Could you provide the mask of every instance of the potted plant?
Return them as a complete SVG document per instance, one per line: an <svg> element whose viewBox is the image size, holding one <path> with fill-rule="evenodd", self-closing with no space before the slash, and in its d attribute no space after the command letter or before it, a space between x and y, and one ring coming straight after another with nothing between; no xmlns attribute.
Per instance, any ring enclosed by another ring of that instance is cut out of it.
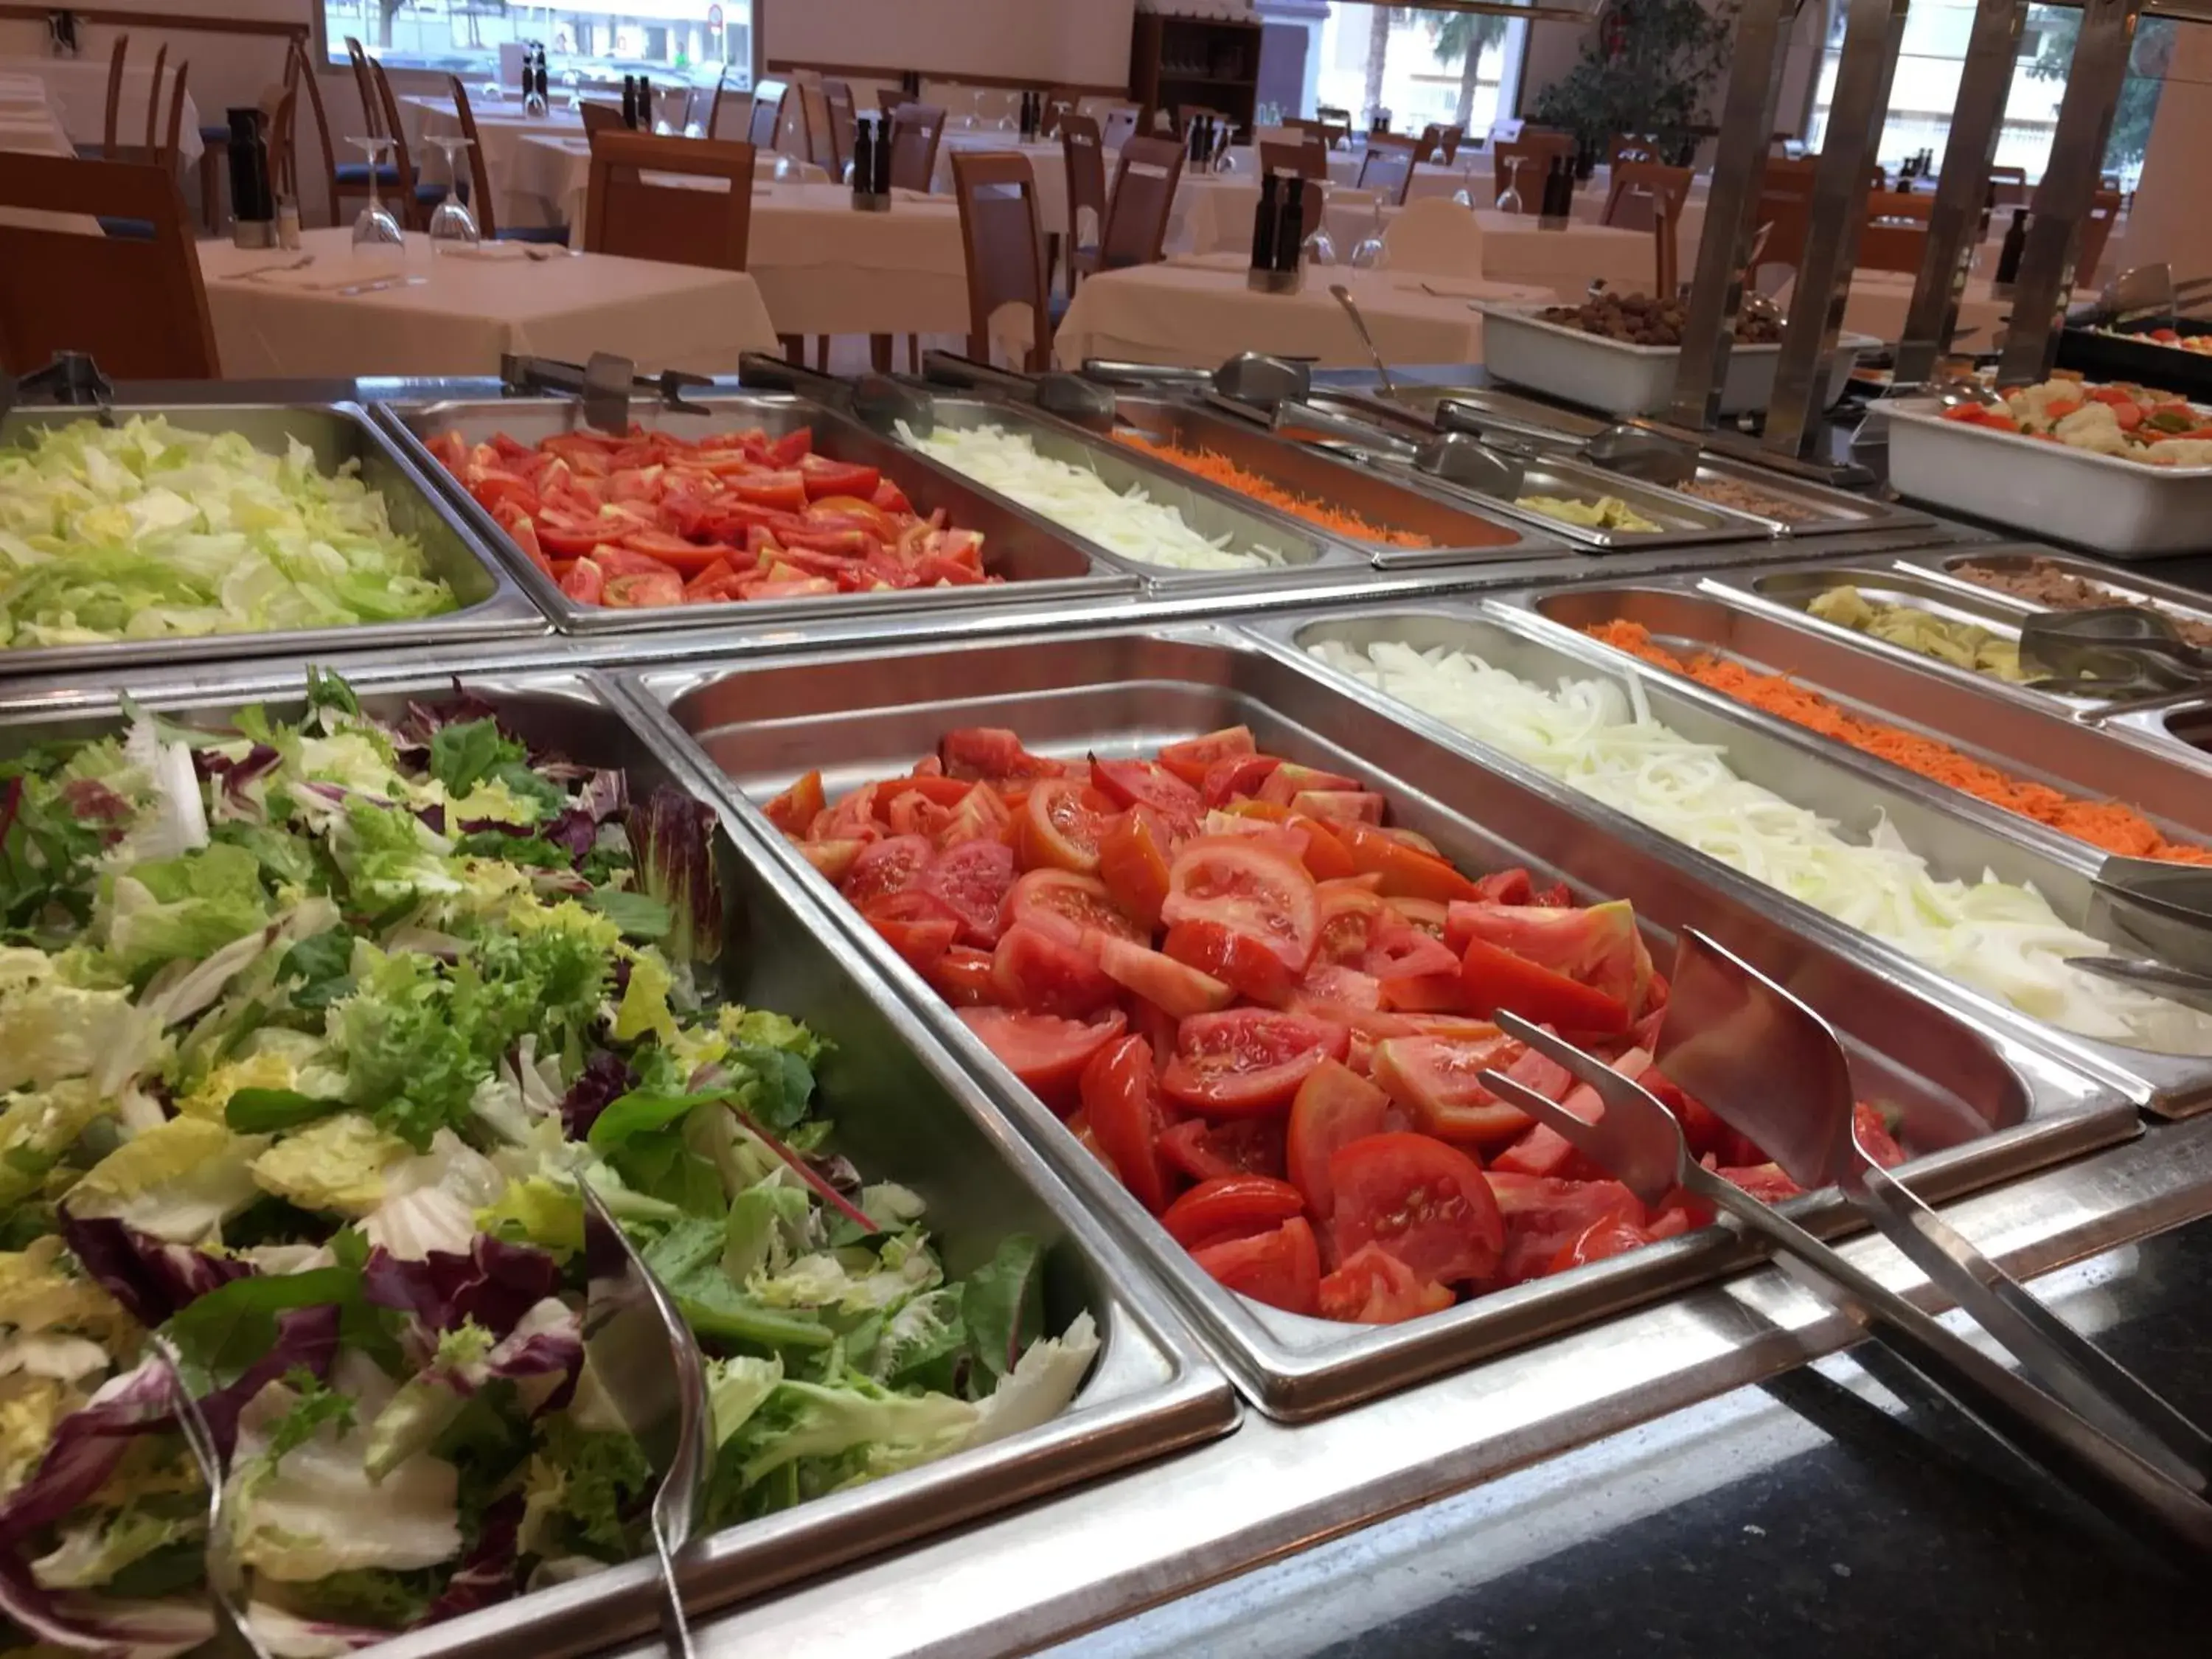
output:
<svg viewBox="0 0 2212 1659"><path fill-rule="evenodd" d="M1571 132L1577 140L1577 172L1585 179L1618 134L1647 135L1662 155L1684 163L1695 154L1699 121L1708 97L1718 82L1735 32L1738 0L1710 8L1703 0L1611 0L1596 15L1579 59L1567 73L1539 93L1533 112L1538 124Z"/></svg>

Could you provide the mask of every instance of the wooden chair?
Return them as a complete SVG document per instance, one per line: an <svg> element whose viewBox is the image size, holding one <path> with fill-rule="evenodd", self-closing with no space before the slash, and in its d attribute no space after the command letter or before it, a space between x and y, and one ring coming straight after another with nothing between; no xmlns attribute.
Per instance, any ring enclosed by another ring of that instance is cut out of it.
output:
<svg viewBox="0 0 2212 1659"><path fill-rule="evenodd" d="M592 138L583 247L591 252L738 271L746 268L755 150L750 144L669 137L622 131L597 132ZM720 179L728 188L714 191L658 183L644 177L648 173Z"/></svg>
<svg viewBox="0 0 2212 1659"><path fill-rule="evenodd" d="M343 40L362 103L365 125L362 137L386 137L382 123L381 106L370 70L371 61L358 39L348 36Z"/></svg>
<svg viewBox="0 0 2212 1659"><path fill-rule="evenodd" d="M1464 127L1457 125L1443 126L1440 132L1438 160L1445 166L1455 161L1458 151L1466 137Z"/></svg>
<svg viewBox="0 0 2212 1659"><path fill-rule="evenodd" d="M1862 270L1917 273L1923 263L1934 196L1880 192L1869 194L1865 205L1865 219L1861 229L1855 265Z"/></svg>
<svg viewBox="0 0 2212 1659"><path fill-rule="evenodd" d="M1692 168L1667 167L1655 161L1626 161L1614 163L1601 222L1607 226L1627 229L1650 229L1655 235L1655 296L1663 298L1672 295L1674 275L1679 269L1679 227L1694 175Z"/></svg>
<svg viewBox="0 0 2212 1659"><path fill-rule="evenodd" d="M1285 173L1324 181L1328 177L1328 151L1320 138L1308 135L1294 143L1265 139L1258 146L1261 175Z"/></svg>
<svg viewBox="0 0 2212 1659"><path fill-rule="evenodd" d="M843 81L825 79L822 83L828 118L830 145L835 159L828 169L833 181L842 181L846 167L854 159L857 116L850 85Z"/></svg>
<svg viewBox="0 0 2212 1659"><path fill-rule="evenodd" d="M171 172L149 165L0 151L0 371L21 375L43 367L59 351L74 350L92 354L103 372L115 379L218 379L220 368L191 227L177 180ZM154 228L146 240L126 240L9 223L15 211L143 220Z"/></svg>
<svg viewBox="0 0 2212 1659"><path fill-rule="evenodd" d="M887 118L891 117L900 106L911 101L908 94L900 88L879 88L876 94L879 113Z"/></svg>
<svg viewBox="0 0 2212 1659"><path fill-rule="evenodd" d="M781 83L763 82L755 90L749 119L747 141L757 152L779 150L781 127L789 87Z"/></svg>
<svg viewBox="0 0 2212 1659"><path fill-rule="evenodd" d="M1139 130L1141 112L1133 106L1119 106L1107 110L1101 128L1102 147L1108 150L1116 150Z"/></svg>
<svg viewBox="0 0 2212 1659"><path fill-rule="evenodd" d="M109 160L155 167L177 177L183 112L186 100L189 64L180 63L173 78L166 127L158 125L161 65L166 58L166 49L158 56L146 130L147 143L143 146L124 146ZM156 228L151 220L137 216L97 216L101 229L111 237L143 241L152 240Z"/></svg>
<svg viewBox="0 0 2212 1659"><path fill-rule="evenodd" d="M828 98L818 81L802 81L797 83L802 122L805 159L823 169L834 182L842 178L842 163L836 152Z"/></svg>
<svg viewBox="0 0 2212 1659"><path fill-rule="evenodd" d="M1524 212L1536 212L1537 193L1554 157L1573 155L1575 146L1572 137L1523 127L1522 137L1497 143L1492 149L1495 193L1504 195L1510 180L1514 161L1521 161L1521 191Z"/></svg>
<svg viewBox="0 0 2212 1659"><path fill-rule="evenodd" d="M1061 121L1067 116L1081 112L1081 94L1074 88L1055 87L1048 93L1045 100L1043 118L1040 126L1040 137L1048 140L1059 136Z"/></svg>
<svg viewBox="0 0 2212 1659"><path fill-rule="evenodd" d="M1416 144L1417 161L1437 163L1443 159L1444 127L1440 124L1426 124Z"/></svg>
<svg viewBox="0 0 2212 1659"><path fill-rule="evenodd" d="M468 204L483 241L505 240L538 244L566 244L570 236L568 227L515 227L502 230L497 227L484 152L465 87L459 76L449 76L449 85L464 137L467 140L470 175Z"/></svg>
<svg viewBox="0 0 2212 1659"><path fill-rule="evenodd" d="M933 188L935 162L947 114L943 107L906 102L892 110L890 179L893 188L927 191Z"/></svg>
<svg viewBox="0 0 2212 1659"><path fill-rule="evenodd" d="M959 150L953 155L952 162L967 269L970 312L969 356L980 361L991 361L991 319L1003 306L1017 303L1028 307L1031 314L1031 343L1022 367L1039 374L1049 368L1053 331L1034 176L1028 158L1018 153Z"/></svg>
<svg viewBox="0 0 2212 1659"><path fill-rule="evenodd" d="M112 48L106 90L102 143L100 154L104 159L115 160L118 155L120 100L129 42L128 33L119 34Z"/></svg>
<svg viewBox="0 0 2212 1659"><path fill-rule="evenodd" d="M1080 278L1100 268L1099 260L1109 209L1102 136L1095 119L1070 114L1060 120L1060 136L1066 174L1067 212L1066 244L1070 296ZM1125 157L1131 145L1163 142L1131 137L1122 146ZM1087 238L1082 220L1086 210L1092 216Z"/></svg>
<svg viewBox="0 0 2212 1659"><path fill-rule="evenodd" d="M2025 168L2021 167L1992 165L1989 170L1988 205L1995 210L2028 205L2030 196Z"/></svg>
<svg viewBox="0 0 2212 1659"><path fill-rule="evenodd" d="M1168 138L1132 138L1120 152L1111 200L1100 235L1096 269L1104 270L1159 262L1186 157L1182 148Z"/></svg>
<svg viewBox="0 0 2212 1659"><path fill-rule="evenodd" d="M586 100L580 103L578 112L585 134L587 137L599 131L630 130L620 106L594 100Z"/></svg>
<svg viewBox="0 0 2212 1659"><path fill-rule="evenodd" d="M415 230L426 228L431 213L449 191L445 182L422 180L414 168L396 99L381 61L371 59L368 65L382 118L385 137L391 141L395 188L403 223Z"/></svg>
<svg viewBox="0 0 2212 1659"><path fill-rule="evenodd" d="M1358 179L1358 188L1376 191L1389 202L1403 206L1408 195L1419 155L1419 141L1395 134L1370 134Z"/></svg>
<svg viewBox="0 0 2212 1659"><path fill-rule="evenodd" d="M1819 161L1818 154L1800 158L1768 157L1760 175L1759 204L1753 226L1768 226L1765 246L1747 276L1756 285L1759 273L1769 266L1796 269L1809 233L1814 180Z"/></svg>
<svg viewBox="0 0 2212 1659"><path fill-rule="evenodd" d="M2124 204L2123 193L2117 189L2103 189L2094 194L2088 216L2081 227L2075 269L2075 282L2078 286L2090 283L2095 276L2113 225Z"/></svg>
<svg viewBox="0 0 2212 1659"><path fill-rule="evenodd" d="M1325 141L1334 148L1349 149L1352 133L1351 113L1350 110L1323 106L1316 106L1316 114Z"/></svg>
<svg viewBox="0 0 2212 1659"><path fill-rule="evenodd" d="M718 138L720 116L726 86L726 67L718 74L708 105L702 129L703 136L710 139Z"/></svg>
<svg viewBox="0 0 2212 1659"><path fill-rule="evenodd" d="M1663 159L1655 141L1643 135L1614 134L1608 146L1607 159L1610 168L1615 169L1630 163L1662 163Z"/></svg>
<svg viewBox="0 0 2212 1659"><path fill-rule="evenodd" d="M270 118L269 128L269 147L271 187L276 195L290 197L296 204L301 197L295 140L298 90L295 85L283 88Z"/></svg>
<svg viewBox="0 0 2212 1659"><path fill-rule="evenodd" d="M368 161L346 161L340 160L313 65L307 61L306 48L295 41L293 51L300 61L296 70L297 83L305 88L323 160L332 226L347 223L346 198L358 196L365 200L368 193L369 167ZM380 171L378 188L397 187L396 170L388 166Z"/></svg>

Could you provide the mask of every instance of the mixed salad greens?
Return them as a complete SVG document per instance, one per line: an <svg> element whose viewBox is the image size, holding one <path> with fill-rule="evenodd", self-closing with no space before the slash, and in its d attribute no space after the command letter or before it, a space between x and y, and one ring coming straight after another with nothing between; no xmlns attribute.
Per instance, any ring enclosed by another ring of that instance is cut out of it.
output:
<svg viewBox="0 0 2212 1659"><path fill-rule="evenodd" d="M449 585L430 571L419 543L392 531L382 495L365 486L350 461L334 476L321 471L311 450L295 438L283 456L264 453L240 434L193 432L158 418L133 418L113 428L87 420L31 430L23 447L0 447L0 647L28 647L396 622L453 611L459 602Z"/></svg>
<svg viewBox="0 0 2212 1659"><path fill-rule="evenodd" d="M624 776L530 750L487 705L465 695L379 720L336 678L314 673L296 725L249 708L226 733L190 732L134 707L121 736L38 750L0 768L0 1636L12 1650L171 1656L208 1639L206 1490L174 1390L188 1389L224 1473L227 1525L257 1635L278 1655L331 1655L647 1552L653 1471L592 1364L582 1328L586 1180L690 1320L708 1354L714 1452L703 1497L709 1528L768 1513L1031 1426L1073 1398L1097 1343L1088 1315L1042 1341L1036 1246L1016 1237L963 1282L947 1279L910 1190L860 1182L813 1107L816 1068L835 1059L815 1032L774 1012L712 1001L723 918L708 809L669 789L633 800Z"/></svg>

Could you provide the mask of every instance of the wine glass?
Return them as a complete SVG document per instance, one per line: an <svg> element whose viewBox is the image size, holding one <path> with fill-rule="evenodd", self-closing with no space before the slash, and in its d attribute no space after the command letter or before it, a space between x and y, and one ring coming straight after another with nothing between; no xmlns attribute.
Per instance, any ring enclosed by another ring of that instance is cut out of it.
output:
<svg viewBox="0 0 2212 1659"><path fill-rule="evenodd" d="M1368 233L1354 247L1349 258L1352 268L1363 270L1373 269L1380 264L1384 252L1383 237L1384 226L1381 198L1378 194L1373 201L1371 226Z"/></svg>
<svg viewBox="0 0 2212 1659"><path fill-rule="evenodd" d="M773 178L775 183L788 183L799 176L798 167L788 155L779 154L775 159L773 170Z"/></svg>
<svg viewBox="0 0 2212 1659"><path fill-rule="evenodd" d="M393 141L385 137L356 137L348 141L362 149L368 163L367 201L352 226L351 245L357 252L380 253L388 250L397 255L404 246L404 234L399 221L383 204L379 194L379 179L392 151Z"/></svg>
<svg viewBox="0 0 2212 1659"><path fill-rule="evenodd" d="M465 137L435 135L430 139L445 155L449 186L447 196L438 204L428 224L428 234L433 254L441 254L480 243L480 230L467 206L461 201L461 180L458 167L458 153L473 147Z"/></svg>
<svg viewBox="0 0 2212 1659"><path fill-rule="evenodd" d="M1328 235L1325 218L1302 244L1302 257L1307 264L1320 267L1334 266L1337 262L1337 252L1333 239Z"/></svg>
<svg viewBox="0 0 2212 1659"><path fill-rule="evenodd" d="M1509 177L1506 189L1498 195L1495 204L1498 210L1504 213L1521 214L1523 210L1523 199L1518 187L1522 167L1526 157L1515 156L1508 161Z"/></svg>
<svg viewBox="0 0 2212 1659"><path fill-rule="evenodd" d="M481 99L494 104L502 101L506 95L506 88L497 80L488 80L478 88L478 94Z"/></svg>

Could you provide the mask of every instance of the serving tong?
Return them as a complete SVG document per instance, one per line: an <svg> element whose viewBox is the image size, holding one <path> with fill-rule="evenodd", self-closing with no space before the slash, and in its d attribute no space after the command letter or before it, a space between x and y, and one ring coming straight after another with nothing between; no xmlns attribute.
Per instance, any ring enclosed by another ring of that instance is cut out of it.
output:
<svg viewBox="0 0 2212 1659"><path fill-rule="evenodd" d="M1110 434L1115 426L1117 399L1110 388L1098 381L1060 370L1033 375L1008 371L965 356L930 349L921 354L921 369L925 380L945 386L996 394L1036 409L1091 431Z"/></svg>
<svg viewBox="0 0 2212 1659"><path fill-rule="evenodd" d="M1653 1207L1682 1189L1726 1212L1778 1250L1778 1263L1866 1328L1965 1411L2112 1521L2195 1559L2212 1556L2212 1504L2206 1501L2212 1438L2039 1302L1866 1155L1856 1141L1849 1061L1833 1030L1808 1007L1703 934L1681 931L1656 1057L1669 1078L1763 1148L1792 1179L1810 1190L1832 1184L2022 1366L2019 1374L1992 1358L1776 1211L1692 1158L1674 1116L1644 1087L1571 1044L1508 1012L1496 1016L1500 1029L1557 1062L1596 1094L1603 1110L1589 1121L1495 1069L1481 1073L1482 1085L1552 1128Z"/></svg>
<svg viewBox="0 0 2212 1659"><path fill-rule="evenodd" d="M1373 425L1293 399L1284 399L1275 405L1268 420L1271 431L1291 441L1319 443L1322 447L1347 450L1362 459L1380 459L1403 466L1458 488L1510 501L1523 492L1526 474L1520 460L1462 432L1446 432L1416 444Z"/></svg>
<svg viewBox="0 0 2212 1659"><path fill-rule="evenodd" d="M1310 362L1247 351L1231 358L1212 371L1098 359L1085 359L1081 367L1082 377L1111 386L1206 390L1245 410L1269 410L1285 400L1300 401L1311 396L1311 365Z"/></svg>
<svg viewBox="0 0 2212 1659"><path fill-rule="evenodd" d="M2154 696L2193 689L2212 679L2212 653L2184 641L2169 617L2141 606L2121 605L2078 610L2036 613L2021 623L2019 644L2022 665L2043 677L2033 682L2035 689L2105 696Z"/></svg>
<svg viewBox="0 0 2212 1659"><path fill-rule="evenodd" d="M2067 965L2143 989L2212 1013L2212 871L2202 866L2115 854L2106 857L2092 881L2086 931L2124 950L2148 954L2068 957Z"/></svg>
<svg viewBox="0 0 2212 1659"><path fill-rule="evenodd" d="M2065 320L2070 327L2118 326L2131 322L2177 317L2182 303L2212 290L2212 276L2200 276L2175 281L2169 264L2160 262L2124 269L2106 283L2094 301L2069 309Z"/></svg>
<svg viewBox="0 0 2212 1659"><path fill-rule="evenodd" d="M1540 459L1569 459L1663 489L1676 489L1696 478L1701 461L1697 446L1630 422L1615 422L1583 440L1511 416L1470 404L1448 400L1438 406L1434 418L1440 429L1474 436L1496 450L1521 451Z"/></svg>
<svg viewBox="0 0 2212 1659"><path fill-rule="evenodd" d="M58 352L46 367L17 378L0 374L0 419L25 402L43 402L63 405L92 407L100 425L113 426L112 383L101 374L91 355L73 351Z"/></svg>
<svg viewBox="0 0 2212 1659"><path fill-rule="evenodd" d="M799 393L851 416L879 434L896 439L902 425L919 437L928 437L936 428L935 404L929 392L874 371L849 380L808 369L767 353L744 352L739 358L739 380L744 386Z"/></svg>
<svg viewBox="0 0 2212 1659"><path fill-rule="evenodd" d="M669 369L651 376L639 375L633 360L612 354L594 352L584 365L544 357L502 354L499 374L503 396L561 396L578 400L586 425L617 436L628 434L632 399L637 391L649 392L666 409L681 413L703 415L711 411L684 398L686 392L713 385L709 378Z"/></svg>

